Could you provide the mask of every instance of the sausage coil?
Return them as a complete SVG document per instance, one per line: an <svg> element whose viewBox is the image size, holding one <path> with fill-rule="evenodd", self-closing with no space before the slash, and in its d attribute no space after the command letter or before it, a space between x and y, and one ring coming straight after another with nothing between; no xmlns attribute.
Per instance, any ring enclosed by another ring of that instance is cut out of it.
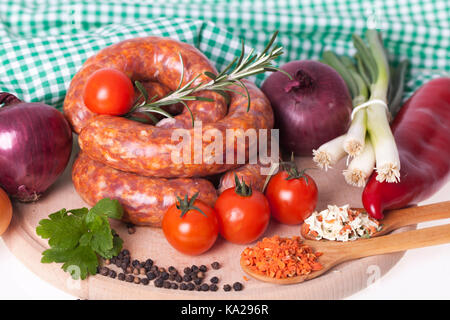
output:
<svg viewBox="0 0 450 320"><path fill-rule="evenodd" d="M122 71L132 79L142 82L148 92L164 95L178 87L180 78L184 74L182 86L200 74L193 85L211 80L202 73L206 71L217 74L215 69L204 55L192 46L175 40L157 37L148 37L126 40L106 48L87 60L79 72L74 76L65 99L64 112L74 131L79 134L79 143L82 151L73 166L72 177L75 188L82 198L91 205L105 197L119 199L127 212L124 219L140 225L160 226L162 217L167 207L175 202L176 196L192 195L199 191L199 198L210 205L214 204L217 194L211 182L201 178L228 171L227 176L234 174L228 170L236 169L238 173L253 176L251 181L255 188L261 187L265 177L257 174L258 165L236 163L238 151L244 151L244 162L248 159L250 152L257 147L258 140L248 139L243 136L247 129L254 129L257 135L259 129L273 129L273 113L269 102L262 92L251 82L245 81L250 96L251 106L247 112L247 99L244 88L234 86L230 96L230 102L228 107L223 96L212 91L201 91L197 95L215 100L214 102L199 100L187 102L196 121L201 121L201 128L193 127L190 112L186 107L180 112L179 105L165 108L170 112L177 113L173 118L163 119L155 125L144 124L122 117L94 114L85 105L82 98L85 83L92 73L102 68L114 68ZM180 139L176 129L183 129L191 139L184 147L189 146L190 161L173 161ZM234 161L227 163L227 150L233 150ZM203 138L199 144L195 137L200 133ZM234 183L222 183L221 191L227 186ZM227 135L234 134L234 139L226 139ZM211 152L212 145L218 148ZM196 158L199 151L201 159ZM217 141L217 137L224 138Z"/></svg>

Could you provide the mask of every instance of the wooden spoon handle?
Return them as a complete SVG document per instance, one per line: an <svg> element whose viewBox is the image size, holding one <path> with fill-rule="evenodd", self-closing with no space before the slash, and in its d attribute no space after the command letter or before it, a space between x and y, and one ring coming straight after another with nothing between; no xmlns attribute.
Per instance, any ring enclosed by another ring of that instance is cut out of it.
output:
<svg viewBox="0 0 450 320"><path fill-rule="evenodd" d="M391 210L386 213L386 218L382 222L386 227L391 229L391 230L406 226L428 221L450 218L450 201L445 201L447 202L443 202L427 205L421 206L417 206L401 209L395 210Z"/></svg>
<svg viewBox="0 0 450 320"><path fill-rule="evenodd" d="M353 242L345 248L346 253L346 260L355 259L375 255L396 252L417 248L442 244L446 243L450 243L450 224L438 226L392 234L384 236L376 237L370 239L355 241Z"/></svg>

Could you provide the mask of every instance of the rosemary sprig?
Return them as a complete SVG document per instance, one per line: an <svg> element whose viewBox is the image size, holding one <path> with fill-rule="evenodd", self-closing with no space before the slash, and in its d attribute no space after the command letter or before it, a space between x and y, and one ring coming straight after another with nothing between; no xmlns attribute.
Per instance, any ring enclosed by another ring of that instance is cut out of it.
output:
<svg viewBox="0 0 450 320"><path fill-rule="evenodd" d="M192 120L192 124L194 124L194 118L192 113L185 101L206 101L213 102L214 100L209 98L192 95L200 91L211 90L223 96L228 100L228 92L232 92L240 94L247 97L247 112L250 108L251 102L249 92L242 79L266 72L274 72L279 71L285 74L291 79L293 78L286 72L272 65L272 61L283 54L283 48L280 46L272 47L279 32L275 32L263 51L258 54L254 54L254 49L251 49L250 53L245 56L245 46L243 40L240 56L236 58L217 75L210 72L204 72L203 74L212 80L205 82L201 82L195 85L194 82L202 75L199 74L184 85L182 85L184 78L184 65L182 56L179 54L181 65L181 77L177 89L156 101L156 96L150 99L141 83L136 82L136 87L141 93L139 100L144 96L144 100L141 104L136 104L126 116L130 116L130 114L137 111L140 112L159 113L167 117L173 117L160 107L178 103L182 103L189 110ZM233 85L237 85L245 90L244 94L229 87Z"/></svg>

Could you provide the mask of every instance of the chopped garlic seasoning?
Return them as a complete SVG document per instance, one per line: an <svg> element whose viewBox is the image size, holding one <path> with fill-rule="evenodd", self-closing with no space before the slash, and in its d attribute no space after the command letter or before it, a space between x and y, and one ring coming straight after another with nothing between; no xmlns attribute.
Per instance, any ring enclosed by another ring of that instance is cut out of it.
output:
<svg viewBox="0 0 450 320"><path fill-rule="evenodd" d="M349 205L345 205L341 207L334 205L329 205L328 208L320 212L314 212L310 217L306 219L304 223L308 224L309 228L309 234L315 236L317 240L324 239L338 241L344 241L355 240L362 237L370 236L381 229L381 227L378 221L370 217L367 213L349 209Z"/></svg>

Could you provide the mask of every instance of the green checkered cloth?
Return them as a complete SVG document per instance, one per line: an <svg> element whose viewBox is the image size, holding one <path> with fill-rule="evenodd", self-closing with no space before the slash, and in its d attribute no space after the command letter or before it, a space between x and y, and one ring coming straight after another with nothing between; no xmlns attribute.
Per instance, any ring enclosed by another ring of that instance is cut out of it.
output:
<svg viewBox="0 0 450 320"><path fill-rule="evenodd" d="M83 0L0 0L0 91L12 92L27 101L41 101L60 108L71 79L87 58L106 46L125 39L153 35L170 37L195 45L214 63L219 70L240 53L240 39L244 39L247 46L260 51L276 29L280 34L277 41L285 48L285 54L276 62L280 65L291 60L304 59L319 59L323 50L330 49L340 54L354 54L354 49L351 40L352 33L362 34L368 27L376 27L383 32L386 47L392 54L393 62L405 58L410 59L412 67L407 79L405 98L430 78L450 75L450 4L448 0L268 0L154 0L115 0L103 1ZM260 75L255 80L259 85L267 75Z"/></svg>

